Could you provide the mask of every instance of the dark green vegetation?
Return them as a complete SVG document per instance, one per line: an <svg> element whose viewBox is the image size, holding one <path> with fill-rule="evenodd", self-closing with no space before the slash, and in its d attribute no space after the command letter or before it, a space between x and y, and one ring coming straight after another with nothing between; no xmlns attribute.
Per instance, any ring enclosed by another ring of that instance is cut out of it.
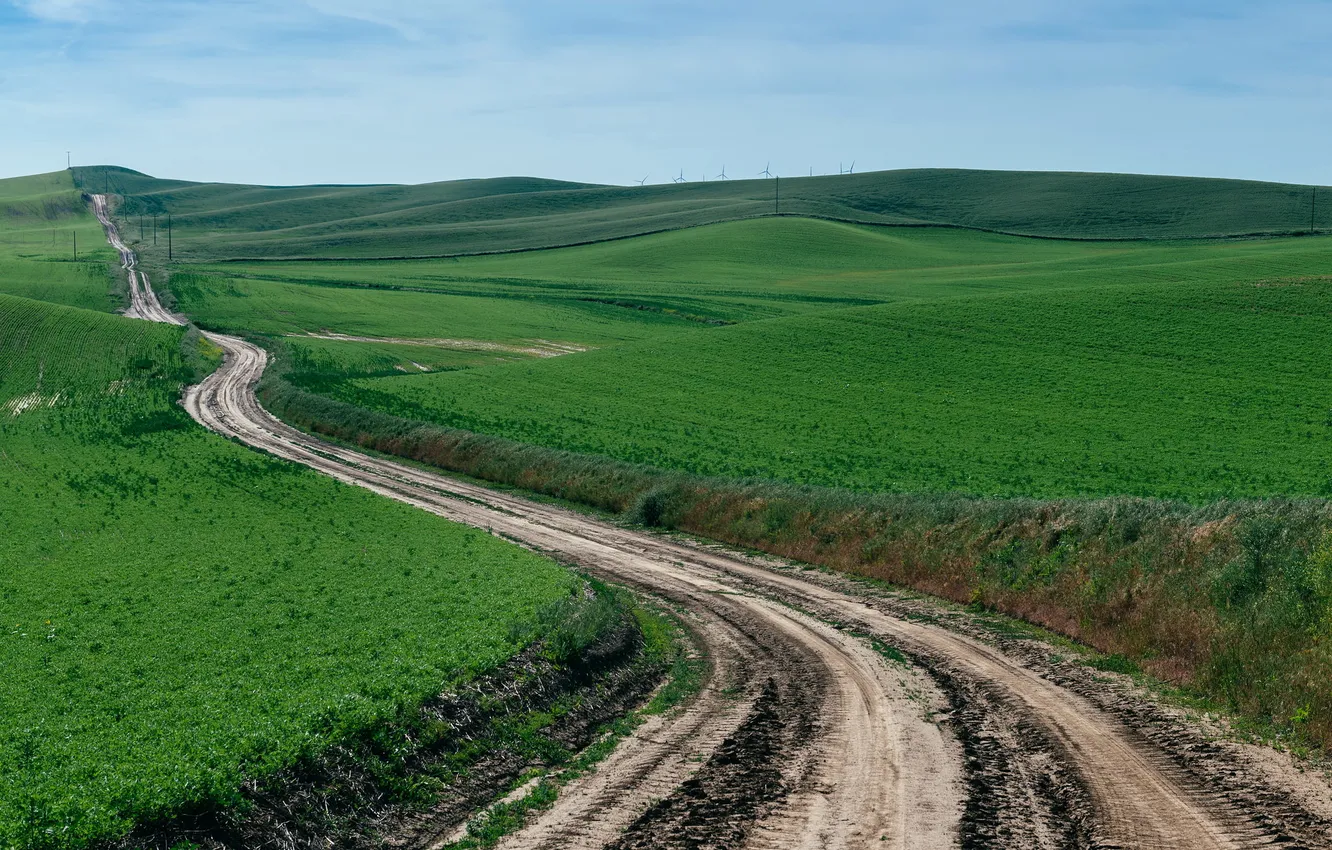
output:
<svg viewBox="0 0 1332 850"><path fill-rule="evenodd" d="M413 186L257 187L161 180L122 168L75 168L75 180L90 191L110 190L126 197L126 216L171 212L179 231L179 257L195 261L232 258L436 256L568 245L766 215L774 211L775 182L758 180L636 187L593 186L527 178L461 181ZM781 180L781 211L786 214L891 225L941 224L1042 236L1085 238L1155 238L1305 232L1310 226L1310 187L1228 180L1121 175L925 169ZM1326 229L1332 221L1331 210L1313 224Z"/></svg>
<svg viewBox="0 0 1332 850"><path fill-rule="evenodd" d="M0 660L0 847L79 847L126 833L133 824L235 804L243 781L272 774L418 705L444 688L500 664L542 633L530 626L539 612L579 588L559 566L491 537L244 449L198 429L176 403L199 340L180 329L0 295Z"/></svg>
<svg viewBox="0 0 1332 850"><path fill-rule="evenodd" d="M125 288L107 266L116 256L107 243L99 225L71 181L69 171L0 180L0 293L99 310L112 310L121 305L117 293ZM77 239L78 261L73 257Z"/></svg>

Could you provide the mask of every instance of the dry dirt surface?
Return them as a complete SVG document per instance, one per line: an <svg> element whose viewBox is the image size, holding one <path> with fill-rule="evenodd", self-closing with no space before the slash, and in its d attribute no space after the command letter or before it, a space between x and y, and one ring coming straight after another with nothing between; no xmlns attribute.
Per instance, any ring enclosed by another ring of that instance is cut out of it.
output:
<svg viewBox="0 0 1332 850"><path fill-rule="evenodd" d="M501 846L529 848L840 848L845 847L1156 848L1332 847L1326 785L1310 780L1296 796L1268 781L1281 773L1254 768L1238 750L1224 750L1120 684L1071 673L1019 641L999 642L928 602L863 592L846 580L775 566L722 548L631 529L322 441L282 423L261 408L252 390L267 364L265 352L242 339L207 333L226 353L223 367L187 392L183 403L197 422L256 448L456 521L473 525L666 601L684 612L713 668L702 694L683 710L645 725L594 773L568 786L557 803ZM456 835L448 824L393 841L400 846L437 847ZM156 301L145 279L140 285L146 301Z"/></svg>
<svg viewBox="0 0 1332 850"><path fill-rule="evenodd" d="M164 309L153 292L147 275L137 269L137 256L122 240L110 215L108 196L100 194L91 195L95 215L104 228L109 242L118 252L127 275L129 286L130 305L124 312L124 316L169 324L186 325L186 320Z"/></svg>
<svg viewBox="0 0 1332 850"><path fill-rule="evenodd" d="M482 352L510 353L542 358L546 358L587 351L588 347L565 343L560 343L537 339L529 340L523 345L511 344L480 340L452 338L402 338L357 336L328 332L323 333L289 334L293 337L336 341L393 344Z"/></svg>

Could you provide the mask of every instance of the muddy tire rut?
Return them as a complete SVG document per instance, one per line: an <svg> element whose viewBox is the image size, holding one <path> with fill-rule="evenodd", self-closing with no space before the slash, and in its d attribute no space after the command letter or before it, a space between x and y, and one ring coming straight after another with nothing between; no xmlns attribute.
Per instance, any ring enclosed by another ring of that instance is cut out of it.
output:
<svg viewBox="0 0 1332 850"><path fill-rule="evenodd" d="M323 441L280 422L261 407L252 391L267 364L264 351L241 339L210 333L205 336L225 351L225 364L182 400L190 415L206 427L277 456L458 522L471 524L683 609L713 669L700 696L673 714L648 721L594 772L566 786L555 805L500 845L515 848L824 848L857 847L906 848L1236 848L1268 845L1332 847L1332 796L1323 785L1306 800L1290 802L1257 771L1228 779L1209 772L1225 760L1188 759L1094 687L1043 662L1026 647L992 642L943 616L932 617L890 598L867 598L847 581L783 569L719 547L638 531ZM146 277L131 281L135 316L179 323L158 304ZM93 203L133 276L133 255L119 243L101 202Z"/></svg>

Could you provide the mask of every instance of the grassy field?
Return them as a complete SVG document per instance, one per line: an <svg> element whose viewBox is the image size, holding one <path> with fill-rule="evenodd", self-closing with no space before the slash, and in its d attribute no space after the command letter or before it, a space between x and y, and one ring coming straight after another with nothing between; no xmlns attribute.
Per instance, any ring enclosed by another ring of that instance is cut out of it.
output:
<svg viewBox="0 0 1332 850"><path fill-rule="evenodd" d="M804 219L768 219L731 223L603 244L520 254L435 260L328 263L263 263L190 266L173 274L171 287L184 310L207 326L275 333L333 330L361 335L421 337L448 335L501 339L548 338L598 346L654 336L663 331L821 312L847 307L1022 292L1052 292L1085 287L1167 285L1318 275L1326 271L1327 240L1302 238L1200 242L1072 243L938 229L898 231Z"/></svg>
<svg viewBox="0 0 1332 850"><path fill-rule="evenodd" d="M509 658L537 612L570 594L574 580L558 565L491 537L245 449L197 428L175 402L190 375L180 329L0 295L0 660L0 847L80 847L121 836L133 823L236 802L240 782L284 767L423 701L445 685Z"/></svg>
<svg viewBox="0 0 1332 850"><path fill-rule="evenodd" d="M567 245L768 215L776 210L774 181L746 180L637 187L592 186L526 178L460 181L412 186L344 186L260 187L159 180L123 168L75 168L74 180L91 191L110 190L126 197L125 215L172 213L178 258L193 261L230 258L437 256ZM781 213L880 224L941 224L1044 236L1085 238L1160 238L1301 232L1310 229L1311 187L1229 180L1123 175L925 169L781 180ZM1332 212L1325 208L1314 227L1332 227Z"/></svg>
<svg viewBox="0 0 1332 850"><path fill-rule="evenodd" d="M383 337L473 339L497 342L520 342L533 339L591 345L601 345L651 337L665 331L692 327L687 320L653 312L629 310L613 305L569 299L506 299L389 289L312 285L184 271L171 275L170 290L179 308L205 328L228 331L251 331L273 335L333 332L357 336Z"/></svg>
<svg viewBox="0 0 1332 850"><path fill-rule="evenodd" d="M117 292L122 285L109 272L108 264L116 257L108 245L97 221L83 202L68 171L49 174L0 180L0 294L14 295L107 312L121 306ZM75 262L74 251L76 238L79 259Z"/></svg>
<svg viewBox="0 0 1332 850"><path fill-rule="evenodd" d="M392 343L371 343L303 337L295 337L282 340L283 351L291 358L293 372L317 379L321 386L329 380L338 381L347 376L372 377L465 369L529 359L532 356L516 351L498 351L481 348L460 348L438 345L415 345Z"/></svg>
<svg viewBox="0 0 1332 850"><path fill-rule="evenodd" d="M381 347L375 369L301 355L304 384L373 410L540 445L709 475L762 478L873 491L1051 497L1126 494L1190 499L1332 492L1326 457L1332 389L1323 369L1332 283L1323 277L1332 248L1327 238L1173 243L1067 243L955 231L895 231L786 219L735 223L560 251L443 261L253 265L231 273L213 266L173 279L183 307L208 323L272 333L325 329L374 336L451 336L499 339L547 338L603 349L538 363L455 361L447 374L424 374Z"/></svg>

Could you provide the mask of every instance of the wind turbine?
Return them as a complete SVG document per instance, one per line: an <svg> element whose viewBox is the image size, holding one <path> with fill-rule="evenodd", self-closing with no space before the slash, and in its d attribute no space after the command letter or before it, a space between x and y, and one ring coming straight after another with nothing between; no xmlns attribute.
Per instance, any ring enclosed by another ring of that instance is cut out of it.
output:
<svg viewBox="0 0 1332 850"><path fill-rule="evenodd" d="M847 173L850 174L854 174L854 170L855 162L853 159L853 161L848 169Z"/></svg>
<svg viewBox="0 0 1332 850"><path fill-rule="evenodd" d="M773 176L770 170L770 161L765 165L765 169L763 171L759 172L758 176L764 176L771 177Z"/></svg>
<svg viewBox="0 0 1332 850"><path fill-rule="evenodd" d="M720 179L725 180L729 179L725 172L725 168L723 164L721 172L715 179Z"/></svg>
<svg viewBox="0 0 1332 850"><path fill-rule="evenodd" d="M638 181L637 181L639 186L642 187L644 186L646 181L650 175L646 175L645 177Z"/></svg>
<svg viewBox="0 0 1332 850"><path fill-rule="evenodd" d="M673 182L678 184L686 182L683 172L682 168L679 177L673 179Z"/></svg>

